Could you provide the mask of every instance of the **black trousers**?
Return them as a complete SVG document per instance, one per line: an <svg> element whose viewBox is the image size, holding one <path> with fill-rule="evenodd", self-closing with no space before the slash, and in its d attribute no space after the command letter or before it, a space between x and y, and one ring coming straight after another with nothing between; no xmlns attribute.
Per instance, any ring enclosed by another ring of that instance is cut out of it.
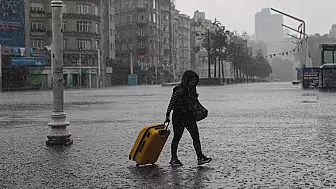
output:
<svg viewBox="0 0 336 189"><path fill-rule="evenodd" d="M172 159L177 159L177 153L178 147L180 140L181 139L185 128L188 130L192 138L195 151L198 157L199 158L203 156L201 148L201 145L199 136L199 132L197 124L195 120L189 119L182 115L176 114L173 113L172 120L174 136L171 145L171 151Z"/></svg>

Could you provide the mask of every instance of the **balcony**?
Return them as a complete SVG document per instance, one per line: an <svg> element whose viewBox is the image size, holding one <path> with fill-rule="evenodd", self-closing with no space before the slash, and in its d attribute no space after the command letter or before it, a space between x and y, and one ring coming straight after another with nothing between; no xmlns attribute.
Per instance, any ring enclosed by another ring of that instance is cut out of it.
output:
<svg viewBox="0 0 336 189"><path fill-rule="evenodd" d="M147 36L144 36L138 35L137 38L138 41L146 41L148 39Z"/></svg>
<svg viewBox="0 0 336 189"><path fill-rule="evenodd" d="M144 4L137 4L136 8L139 10L144 10L148 7Z"/></svg>
<svg viewBox="0 0 336 189"><path fill-rule="evenodd" d="M101 17L96 15L90 14L85 14L69 13L63 13L63 19L68 19L72 20L70 19L81 20L90 20L94 21L101 22ZM48 17L51 18L52 16L52 14L51 13L47 13Z"/></svg>
<svg viewBox="0 0 336 189"><path fill-rule="evenodd" d="M140 20L142 19L138 19L137 22L137 23L139 26L143 26L148 24L148 21L146 19Z"/></svg>
<svg viewBox="0 0 336 189"><path fill-rule="evenodd" d="M100 33L96 34L98 33L91 32L87 32L71 31L65 31L63 32L64 36L68 37L72 37L87 38L93 38L100 39L101 37Z"/></svg>
<svg viewBox="0 0 336 189"><path fill-rule="evenodd" d="M45 14L47 13L43 10L30 10L30 13L33 14Z"/></svg>
<svg viewBox="0 0 336 189"><path fill-rule="evenodd" d="M91 38L100 39L101 37L100 33L96 34L98 33L90 32L86 32L70 31L63 31L64 38L65 37L74 37ZM49 36L53 35L52 34L52 30L47 30L46 33Z"/></svg>
<svg viewBox="0 0 336 189"><path fill-rule="evenodd" d="M37 29L35 28L30 28L30 35L35 36L42 36L46 34L46 29L42 28Z"/></svg>

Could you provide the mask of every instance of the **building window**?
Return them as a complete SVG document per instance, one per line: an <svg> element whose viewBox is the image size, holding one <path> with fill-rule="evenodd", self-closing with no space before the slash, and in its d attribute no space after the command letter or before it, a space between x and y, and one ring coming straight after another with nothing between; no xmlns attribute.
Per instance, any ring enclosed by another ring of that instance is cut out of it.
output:
<svg viewBox="0 0 336 189"><path fill-rule="evenodd" d="M97 6L94 7L94 12L96 16L99 16L99 10Z"/></svg>
<svg viewBox="0 0 336 189"><path fill-rule="evenodd" d="M42 40L32 40L33 45L32 43L33 47L33 48L37 48L42 49L44 46L44 41Z"/></svg>
<svg viewBox="0 0 336 189"><path fill-rule="evenodd" d="M156 23L156 15L157 14L153 13L153 23Z"/></svg>
<svg viewBox="0 0 336 189"><path fill-rule="evenodd" d="M96 49L98 50L99 48L99 41L97 39L95 42Z"/></svg>
<svg viewBox="0 0 336 189"><path fill-rule="evenodd" d="M90 50L91 48L91 40L89 39L77 39L77 45L78 49L85 50Z"/></svg>
<svg viewBox="0 0 336 189"><path fill-rule="evenodd" d="M164 20L169 20L169 13L164 13Z"/></svg>
<svg viewBox="0 0 336 189"><path fill-rule="evenodd" d="M144 29L140 29L139 32L140 37L141 36L145 36L145 34Z"/></svg>
<svg viewBox="0 0 336 189"><path fill-rule="evenodd" d="M62 12L62 13L66 13L67 11L67 7L65 3L63 3Z"/></svg>
<svg viewBox="0 0 336 189"><path fill-rule="evenodd" d="M126 23L126 15L122 15L124 16L121 16L121 21L122 23Z"/></svg>
<svg viewBox="0 0 336 189"><path fill-rule="evenodd" d="M63 41L63 49L66 49L67 45L67 40L65 38Z"/></svg>
<svg viewBox="0 0 336 189"><path fill-rule="evenodd" d="M144 15L140 15L140 21L144 21L145 20Z"/></svg>
<svg viewBox="0 0 336 189"><path fill-rule="evenodd" d="M153 9L156 9L156 0L153 0Z"/></svg>
<svg viewBox="0 0 336 189"><path fill-rule="evenodd" d="M99 32L99 26L97 22L95 25L95 31L97 35Z"/></svg>
<svg viewBox="0 0 336 189"><path fill-rule="evenodd" d="M169 31L168 26L169 25L164 25L163 27L163 31L167 31L165 32Z"/></svg>
<svg viewBox="0 0 336 189"><path fill-rule="evenodd" d="M113 16L114 15L110 14L110 22L113 23Z"/></svg>
<svg viewBox="0 0 336 189"><path fill-rule="evenodd" d="M30 11L33 12L44 12L44 10L43 3L31 3L30 6Z"/></svg>
<svg viewBox="0 0 336 189"><path fill-rule="evenodd" d="M89 5L81 4L79 5L77 5L77 13L80 14L89 14Z"/></svg>
<svg viewBox="0 0 336 189"><path fill-rule="evenodd" d="M123 43L122 46L122 50L125 51L126 49L126 43Z"/></svg>
<svg viewBox="0 0 336 189"><path fill-rule="evenodd" d="M85 21L77 21L77 31L80 32L90 32L91 30L91 22Z"/></svg>
<svg viewBox="0 0 336 189"><path fill-rule="evenodd" d="M167 44L169 44L169 38L167 37L164 38L164 43Z"/></svg>
<svg viewBox="0 0 336 189"><path fill-rule="evenodd" d="M145 44L142 42L139 43L139 48L143 48L141 49L145 48Z"/></svg>
<svg viewBox="0 0 336 189"><path fill-rule="evenodd" d="M62 30L65 31L66 31L66 21L63 21L62 26Z"/></svg>
<svg viewBox="0 0 336 189"><path fill-rule="evenodd" d="M31 24L31 29L34 31L40 31L44 29L43 24L44 26L43 21L32 21Z"/></svg>

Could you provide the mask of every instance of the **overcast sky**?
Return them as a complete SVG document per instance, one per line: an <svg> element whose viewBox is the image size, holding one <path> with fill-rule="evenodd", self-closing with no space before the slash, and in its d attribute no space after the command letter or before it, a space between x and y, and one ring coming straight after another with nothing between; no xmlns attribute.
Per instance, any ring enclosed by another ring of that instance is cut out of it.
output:
<svg viewBox="0 0 336 189"><path fill-rule="evenodd" d="M202 12L206 12L206 17L212 20L216 17L222 24L226 26L228 30L236 30L240 33L246 31L250 34L254 34L254 17L255 13L260 11L263 8L274 8L300 18L306 21L308 34L317 33L325 34L329 32L331 25L336 23L336 0L176 0L176 8L183 13L192 17L194 11L198 10ZM285 17L284 18L284 23L293 27L293 28L297 28L298 24Z"/></svg>

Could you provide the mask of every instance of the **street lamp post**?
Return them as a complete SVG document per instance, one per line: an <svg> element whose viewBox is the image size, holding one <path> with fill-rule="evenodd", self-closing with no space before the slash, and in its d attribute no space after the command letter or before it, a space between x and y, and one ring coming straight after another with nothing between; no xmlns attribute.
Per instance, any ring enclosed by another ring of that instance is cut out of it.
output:
<svg viewBox="0 0 336 189"><path fill-rule="evenodd" d="M82 84L82 55L81 48L79 48L79 81L78 79L79 83L79 88L81 88Z"/></svg>
<svg viewBox="0 0 336 189"><path fill-rule="evenodd" d="M63 4L62 0L51 0L52 14L52 49L53 87L53 110L51 114L51 120L48 125L51 129L50 133L47 135L48 139L46 143L48 145L70 145L74 142L70 139L71 133L65 128L70 125L67 121L65 112L63 110L64 103L63 78L63 55L62 51L63 35L61 30L62 20L62 10Z"/></svg>
<svg viewBox="0 0 336 189"><path fill-rule="evenodd" d="M293 28L289 26L283 24L281 25L289 29L298 33L302 33L300 31ZM300 38L298 38L292 35L288 34L287 35L292 37L293 38L297 39L299 41L296 43L298 46L299 49L299 44L301 43L300 40ZM306 34L304 35L304 39L309 39L307 38L310 37ZM304 65L305 66L307 66L307 60ZM306 54L305 50L304 52L303 50L304 54ZM306 56L303 57L306 58ZM306 40L302 40L304 41ZM308 44L307 42L306 44Z"/></svg>
<svg viewBox="0 0 336 189"><path fill-rule="evenodd" d="M2 47L0 43L0 92L2 92Z"/></svg>
<svg viewBox="0 0 336 189"><path fill-rule="evenodd" d="M210 37L210 29L207 29L207 46L208 50L207 48L208 58L208 78L211 78L211 52Z"/></svg>
<svg viewBox="0 0 336 189"><path fill-rule="evenodd" d="M281 14L297 21L302 23L303 25L303 32L304 38L303 42L304 52L304 61L306 66L308 62L308 60L307 62L308 52L308 42L306 36L307 36L306 31L306 25L305 21L301 19L285 13L280 11L273 8L271 8L271 10ZM301 33L300 31L299 33Z"/></svg>

